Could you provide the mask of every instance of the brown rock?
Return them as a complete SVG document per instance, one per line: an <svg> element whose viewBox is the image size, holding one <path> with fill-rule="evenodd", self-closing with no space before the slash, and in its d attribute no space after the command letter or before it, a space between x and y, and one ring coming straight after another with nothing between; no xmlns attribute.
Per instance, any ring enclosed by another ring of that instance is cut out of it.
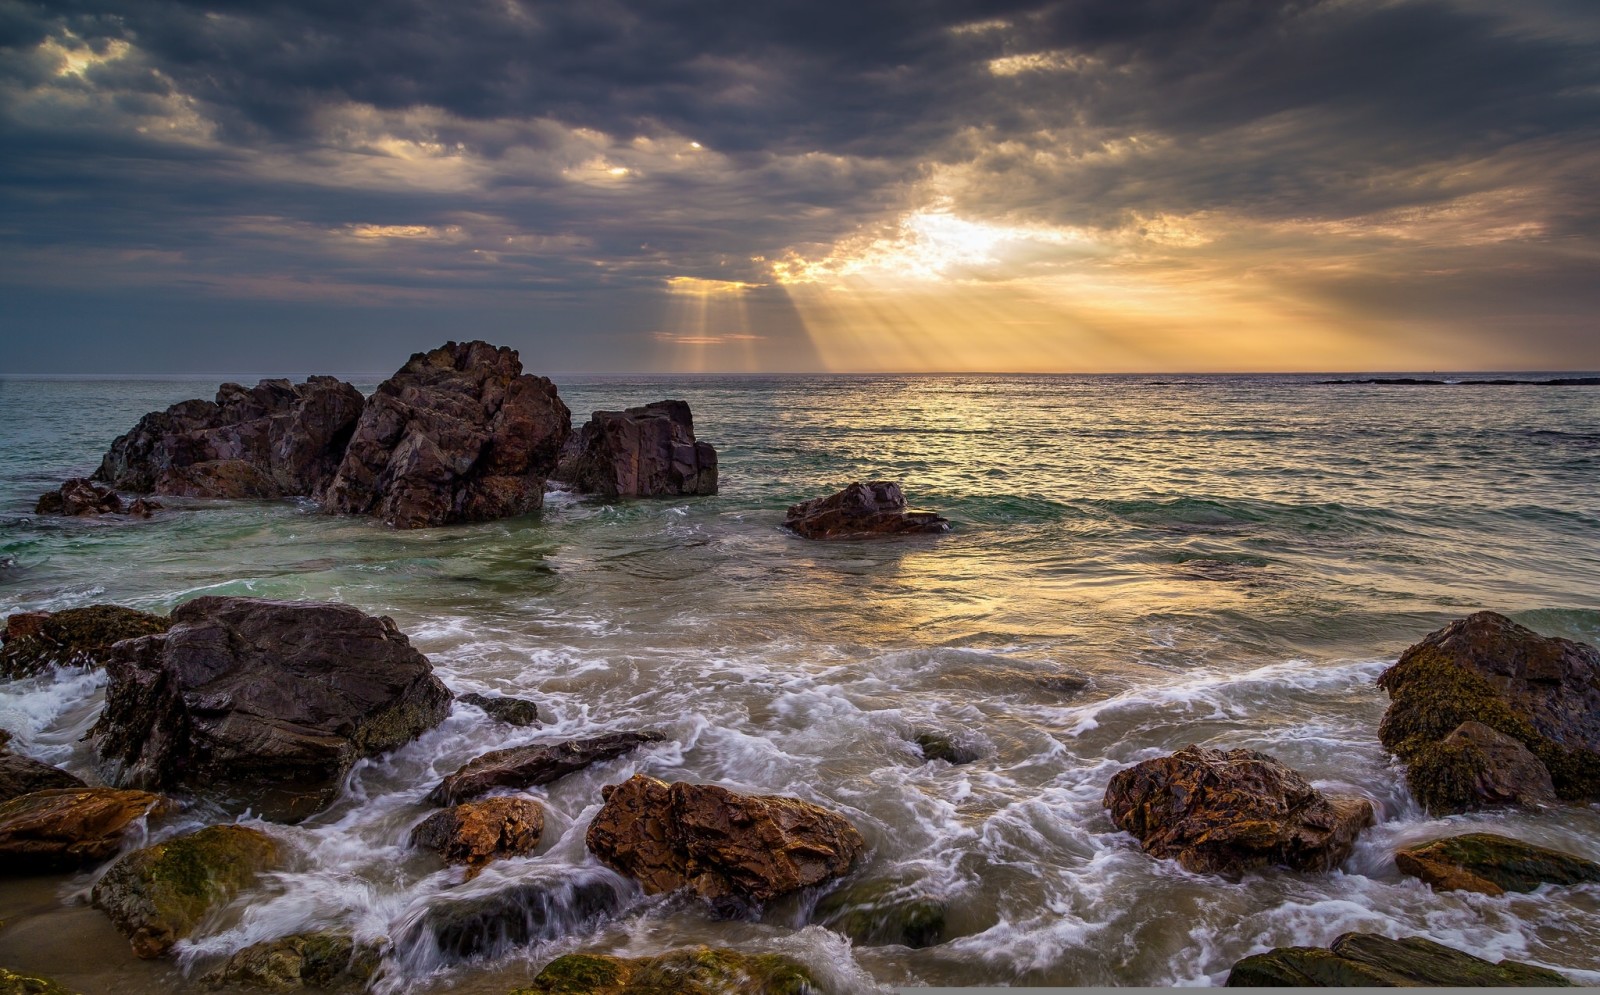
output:
<svg viewBox="0 0 1600 995"><path fill-rule="evenodd" d="M949 531L949 520L930 512L908 511L900 485L891 482L875 481L866 483L855 482L835 494L794 505L788 509L785 526L803 538L819 540L858 539L890 534L939 533Z"/></svg>
<svg viewBox="0 0 1600 995"><path fill-rule="evenodd" d="M32 792L55 788L80 788L86 786L82 780L63 770L33 759L10 753L4 753L0 758L0 801L5 801Z"/></svg>
<svg viewBox="0 0 1600 995"><path fill-rule="evenodd" d="M1234 873L1256 866L1275 864L1306 871L1330 871L1346 859L1360 830L1373 822L1373 806L1364 799L1325 797L1299 774L1266 754L1242 749L1225 752L1190 745L1170 756L1145 761L1112 777L1103 801L1116 825L1139 839L1146 852L1160 858L1174 858L1188 870L1203 873Z"/></svg>
<svg viewBox="0 0 1600 995"><path fill-rule="evenodd" d="M6 637L0 649L0 677L17 678L37 674L54 665L84 667L100 666L109 657L112 646L121 641L166 631L170 624L169 618L115 605L92 605L53 613L26 613L8 620Z"/></svg>
<svg viewBox="0 0 1600 995"><path fill-rule="evenodd" d="M551 782L596 763L621 756L644 744L662 740L660 734L627 732L547 744L535 744L492 751L475 758L444 779L427 797L435 805L453 805L497 788L521 789Z"/></svg>
<svg viewBox="0 0 1600 995"><path fill-rule="evenodd" d="M521 727L540 725L541 720L537 704L529 700L510 696L486 695L474 692L456 696L456 701L480 708L491 718L510 725Z"/></svg>
<svg viewBox="0 0 1600 995"><path fill-rule="evenodd" d="M690 406L682 400L664 400L621 411L596 411L569 441L556 477L584 492L618 498L715 494L717 490L717 453L707 442L696 442Z"/></svg>
<svg viewBox="0 0 1600 995"><path fill-rule="evenodd" d="M687 888L716 905L738 907L761 902L847 873L866 849L864 839L845 818L813 804L789 797L742 795L714 785L670 784L637 774L625 782L602 789L605 804L586 832L586 846L601 862L639 881L649 894Z"/></svg>
<svg viewBox="0 0 1600 995"><path fill-rule="evenodd" d="M107 860L118 852L130 827L147 816L169 811L173 805L161 796L147 792L109 788L60 788L33 792L0 804L0 874L30 874L72 870Z"/></svg>
<svg viewBox="0 0 1600 995"><path fill-rule="evenodd" d="M70 478L56 490L42 495L35 507L35 513L79 517L85 517L109 514L122 514L129 510L115 490L85 478Z"/></svg>
<svg viewBox="0 0 1600 995"><path fill-rule="evenodd" d="M19 612L7 617L3 641L8 642L14 639L33 637L39 635L43 630L45 622L53 616L49 612L36 611L32 612Z"/></svg>
<svg viewBox="0 0 1600 995"><path fill-rule="evenodd" d="M1499 896L1507 891L1530 892L1545 884L1567 885L1600 882L1600 864L1572 855L1495 834L1471 833L1441 839L1399 850L1394 857L1402 873L1417 877L1439 890L1465 890Z"/></svg>
<svg viewBox="0 0 1600 995"><path fill-rule="evenodd" d="M410 845L436 851L447 863L467 865L471 877L490 861L503 857L524 855L532 852L540 842L544 826L543 810L534 799L522 797L497 797L461 804L433 814L412 830Z"/></svg>

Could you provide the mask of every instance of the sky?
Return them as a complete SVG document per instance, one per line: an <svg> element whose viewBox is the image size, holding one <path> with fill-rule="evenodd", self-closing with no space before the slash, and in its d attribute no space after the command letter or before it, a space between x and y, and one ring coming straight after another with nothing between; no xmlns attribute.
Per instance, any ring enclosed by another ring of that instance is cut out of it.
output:
<svg viewBox="0 0 1600 995"><path fill-rule="evenodd" d="M0 0L0 373L381 372L444 340L481 338L518 348L532 372L1225 371L1594 370L1600 368L1600 9L1596 0L1083 0L971 3L956 0L535 2L520 0L212 0Z"/></svg>

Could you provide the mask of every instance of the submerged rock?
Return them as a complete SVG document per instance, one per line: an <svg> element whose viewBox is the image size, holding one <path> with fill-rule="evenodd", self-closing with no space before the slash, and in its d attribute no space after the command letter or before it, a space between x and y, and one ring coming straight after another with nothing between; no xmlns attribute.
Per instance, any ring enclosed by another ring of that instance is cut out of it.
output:
<svg viewBox="0 0 1600 995"><path fill-rule="evenodd" d="M71 478L56 490L42 495L35 507L35 514L85 517L112 514L124 514L146 518L162 507L158 502L141 498L126 503L112 488L97 483L87 478Z"/></svg>
<svg viewBox="0 0 1600 995"><path fill-rule="evenodd" d="M0 756L0 801L5 801L36 791L59 788L81 788L86 786L82 780L63 770L30 758L7 752Z"/></svg>
<svg viewBox="0 0 1600 995"><path fill-rule="evenodd" d="M73 870L106 861L118 852L129 832L141 828L146 816L163 814L171 810L173 803L159 795L143 791L91 787L40 790L0 803L0 874L34 874Z"/></svg>
<svg viewBox="0 0 1600 995"><path fill-rule="evenodd" d="M247 803L268 818L293 821L330 804L355 761L394 749L439 723L449 711L450 695L427 661L387 617L375 618L347 605L204 596L176 608L169 632L117 644L107 664L106 708L90 733L111 780L119 785L166 789L183 787L208 797Z"/></svg>
<svg viewBox="0 0 1600 995"><path fill-rule="evenodd" d="M914 741L926 761L940 760L953 765L965 765L978 759L979 754L956 741L952 736L941 732L924 731L915 735Z"/></svg>
<svg viewBox="0 0 1600 995"><path fill-rule="evenodd" d="M1115 825L1138 838L1145 851L1159 858L1174 858L1188 870L1201 873L1237 873L1248 868L1271 864L1307 871L1331 871L1347 858L1360 831L1374 821L1372 805L1364 799L1324 796L1295 771L1266 754L1242 749L1225 752L1191 745L1170 756L1145 761L1112 776L1103 800Z"/></svg>
<svg viewBox="0 0 1600 995"><path fill-rule="evenodd" d="M689 404L681 400L664 400L620 411L597 411L571 438L556 477L580 491L618 498L717 494L717 453L710 444L696 441Z"/></svg>
<svg viewBox="0 0 1600 995"><path fill-rule="evenodd" d="M469 870L469 878L494 859L530 854L539 844L544 827L543 809L531 798L497 797L463 804L433 814L413 829L409 839L410 845L435 851L449 864L465 864Z"/></svg>
<svg viewBox="0 0 1600 995"><path fill-rule="evenodd" d="M320 495L326 512L373 515L398 528L413 528L503 518L541 508L545 481L555 469L559 451L570 429L570 414L549 379L524 374L516 351L477 341L449 344L414 356L369 397L337 470Z"/></svg>
<svg viewBox="0 0 1600 995"><path fill-rule="evenodd" d="M1507 737L1520 743L1548 771L1551 788L1557 798L1582 801L1600 799L1600 649L1561 638L1544 637L1494 612L1479 612L1433 633L1409 649L1377 679L1392 699L1378 730L1383 744L1408 764L1407 780L1413 794L1431 813L1442 814L1507 804L1538 804L1547 800L1543 782L1527 758L1503 742ZM1490 738L1479 725L1500 735Z"/></svg>
<svg viewBox="0 0 1600 995"><path fill-rule="evenodd" d="M469 693L456 696L456 701L478 707L493 719L513 726L526 727L540 724L541 720L537 704L527 699L505 696L493 696L476 693Z"/></svg>
<svg viewBox="0 0 1600 995"><path fill-rule="evenodd" d="M634 879L652 894L687 888L717 906L741 908L835 878L850 870L866 848L860 833L843 817L814 804L790 797L744 795L713 785L664 782L637 774L625 782L601 789L606 802L586 832L586 846L601 862Z"/></svg>
<svg viewBox="0 0 1600 995"><path fill-rule="evenodd" d="M0 995L78 995L53 981L42 977L17 973L0 967Z"/></svg>
<svg viewBox="0 0 1600 995"><path fill-rule="evenodd" d="M281 858L277 842L259 830L237 825L217 825L130 852L117 860L93 887L92 904L105 912L120 932L129 939L135 956L146 959L162 956L179 940L189 936L208 914L256 882L259 873L277 866Z"/></svg>
<svg viewBox="0 0 1600 995"><path fill-rule="evenodd" d="M847 936L857 944L866 946L896 944L915 949L934 946L942 942L948 909L945 902L898 882L881 880L864 882L839 889L827 895L817 905L811 921Z"/></svg>
<svg viewBox="0 0 1600 995"><path fill-rule="evenodd" d="M231 955L224 965L204 979L214 988L229 985L280 990L298 988L330 989L343 986L363 986L370 980L380 964L381 947L356 941L349 934L336 931L319 931L292 935L252 945Z"/></svg>
<svg viewBox="0 0 1600 995"><path fill-rule="evenodd" d="M678 995L809 995L822 991L805 967L790 959L777 954L749 954L703 946L650 957L628 959L602 954L581 953L564 955L547 964L529 987L515 990L511 995L658 995L669 992Z"/></svg>
<svg viewBox="0 0 1600 995"><path fill-rule="evenodd" d="M837 493L790 506L784 525L803 538L818 540L857 539L890 534L941 533L949 530L949 520L931 512L909 511L899 484L875 480L867 483L852 483Z"/></svg>
<svg viewBox="0 0 1600 995"><path fill-rule="evenodd" d="M559 880L526 882L490 894L461 898L447 898L427 907L406 932L403 944L408 947L420 942L431 943L442 959L453 961L498 957L514 949L532 943L553 940L593 926L599 920L620 910L630 893L626 884L614 875L589 872Z"/></svg>
<svg viewBox="0 0 1600 995"><path fill-rule="evenodd" d="M444 779L427 797L434 805L452 805L497 788L521 789L551 782L599 762L619 757L646 743L662 741L660 734L625 732L578 740L570 740L549 744L535 744L492 751L475 758Z"/></svg>
<svg viewBox="0 0 1600 995"><path fill-rule="evenodd" d="M12 679L35 675L53 666L97 667L103 664L113 645L123 640L164 632L172 625L168 618L115 605L92 605L53 613L41 612L19 613L8 617L4 641L0 646L0 676Z"/></svg>
<svg viewBox="0 0 1600 995"><path fill-rule="evenodd" d="M1567 885L1600 882L1600 864L1580 857L1491 833L1469 833L1404 848L1395 853L1396 864L1403 873L1420 878L1437 889L1474 891L1489 895L1500 895L1507 891L1530 892L1545 884Z"/></svg>
<svg viewBox="0 0 1600 995"><path fill-rule="evenodd" d="M1329 949L1310 947L1287 947L1248 957L1235 964L1225 984L1230 987L1511 987L1569 987L1574 983L1557 972L1515 961L1491 962L1418 936L1394 940L1376 934L1346 933L1337 938Z"/></svg>

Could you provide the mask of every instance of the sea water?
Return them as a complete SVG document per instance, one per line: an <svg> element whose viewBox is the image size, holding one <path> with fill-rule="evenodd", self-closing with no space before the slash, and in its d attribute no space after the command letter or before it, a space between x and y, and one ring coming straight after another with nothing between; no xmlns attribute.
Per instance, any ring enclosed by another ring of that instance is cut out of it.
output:
<svg viewBox="0 0 1600 995"><path fill-rule="evenodd" d="M719 495L614 503L554 491L540 513L505 521L398 533L372 520L324 516L309 502L174 501L151 520L35 518L32 501L67 477L91 472L109 443L147 411L213 392L220 379L0 379L0 613L110 602L161 612L203 593L339 601L392 617L453 689L536 698L548 722L518 730L461 704L442 725L387 757L359 764L333 807L297 826L267 828L293 851L292 864L206 924L169 962L136 963L102 915L82 904L93 873L0 883L0 964L46 972L86 990L201 990L200 975L233 949L302 930L335 927L390 941L379 990L505 993L558 954L583 949L639 956L699 943L792 954L841 992L887 985L1200 985L1220 983L1238 958L1282 944L1324 945L1346 930L1427 936L1486 957L1527 960L1600 984L1600 886L1492 897L1434 890L1394 868L1396 846L1482 828L1600 859L1600 807L1429 818L1407 794L1400 768L1376 740L1387 697L1372 682L1405 646L1465 613L1494 608L1544 633L1600 642L1600 387L1327 385L1310 376L789 376L710 378L557 378L574 416L677 396L692 404L697 434L720 451ZM807 799L847 815L871 847L852 880L889 880L949 905L944 941L927 949L858 945L809 922L817 891L778 901L757 921L720 919L685 897L630 895L621 915L474 962L452 963L417 926L432 906L527 883L608 875L582 845L603 787L637 773ZM1113 772L1188 744L1266 750L1323 788L1370 797L1380 816L1342 868L1328 875L1265 869L1227 880L1150 858L1112 825L1100 801ZM668 740L530 792L547 810L544 842L532 857L499 861L473 881L404 846L432 785L469 758L499 747L646 728ZM0 726L17 733L14 749L94 778L86 732L103 700L103 674L69 669L0 687ZM900 481L912 504L952 518L950 534L827 544L802 541L780 529L787 505L868 478ZM979 759L963 766L923 761L914 738L941 732ZM222 817L200 804L159 834Z"/></svg>

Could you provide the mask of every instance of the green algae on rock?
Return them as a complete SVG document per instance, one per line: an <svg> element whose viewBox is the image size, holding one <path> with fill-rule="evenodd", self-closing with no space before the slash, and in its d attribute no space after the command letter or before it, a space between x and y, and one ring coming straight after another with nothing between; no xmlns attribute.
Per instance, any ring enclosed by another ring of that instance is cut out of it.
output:
<svg viewBox="0 0 1600 995"><path fill-rule="evenodd" d="M863 882L845 887L826 895L817 904L812 921L847 936L856 943L866 946L896 944L916 949L934 946L942 941L947 915L947 904L898 881L875 880Z"/></svg>
<svg viewBox="0 0 1600 995"><path fill-rule="evenodd" d="M51 980L45 978L13 972L5 968L0 968L0 995L76 995L78 994Z"/></svg>
<svg viewBox="0 0 1600 995"><path fill-rule="evenodd" d="M112 645L120 641L167 631L171 624L169 618L115 605L91 605L52 613L29 613L21 620L16 615L8 620L4 643L0 647L0 677L14 679L36 675L53 666L100 666Z"/></svg>
<svg viewBox="0 0 1600 995"><path fill-rule="evenodd" d="M1507 891L1532 892L1545 883L1560 885L1600 882L1600 864L1580 857L1492 833L1470 833L1440 839L1399 850L1394 857L1401 872L1420 878L1437 889L1474 891L1490 895L1500 895Z"/></svg>
<svg viewBox="0 0 1600 995"><path fill-rule="evenodd" d="M358 942L350 934L337 931L318 931L292 935L252 945L231 955L221 968L206 977L212 986L233 985L281 990L307 987L323 989L365 985L377 971L382 948L375 944Z"/></svg>
<svg viewBox="0 0 1600 995"><path fill-rule="evenodd" d="M161 956L177 941L190 935L206 915L255 883L260 872L277 866L281 859L279 845L260 830L236 825L213 826L149 846L121 857L93 887L92 904L106 912L118 929L129 938L135 954L143 959Z"/></svg>
<svg viewBox="0 0 1600 995"><path fill-rule="evenodd" d="M656 995L669 992L679 995L723 995L734 992L744 995L818 995L823 991L801 964L777 954L746 954L730 950L698 947L646 958L628 959L602 954L578 953L560 957L548 964L527 988L515 990L511 995Z"/></svg>
<svg viewBox="0 0 1600 995"><path fill-rule="evenodd" d="M1235 964L1226 980L1227 987L1571 987L1573 982L1557 972L1515 961L1490 962L1422 937L1391 939L1377 934L1347 933L1337 938L1330 948L1286 947L1247 957Z"/></svg>

